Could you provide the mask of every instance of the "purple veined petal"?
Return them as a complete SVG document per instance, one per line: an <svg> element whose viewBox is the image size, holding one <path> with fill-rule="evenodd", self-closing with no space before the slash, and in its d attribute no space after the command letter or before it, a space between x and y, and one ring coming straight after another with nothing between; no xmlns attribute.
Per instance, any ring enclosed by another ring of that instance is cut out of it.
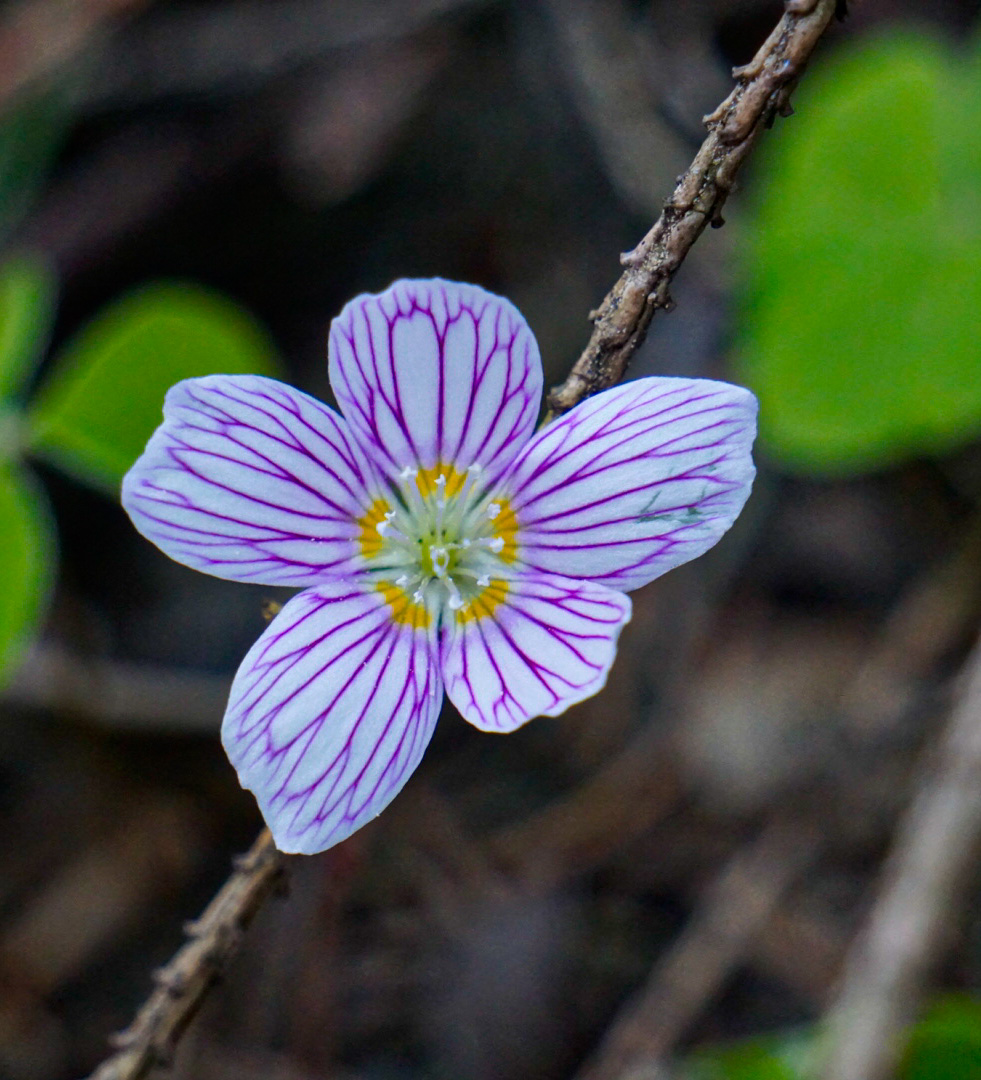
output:
<svg viewBox="0 0 981 1080"><path fill-rule="evenodd" d="M173 559L199 570L227 579L273 585L305 586L343 570L359 557L359 521L371 504L367 488L379 482L342 418L322 403L278 381L260 376L216 376L183 381L167 392L163 422L123 481L122 502L138 530Z"/></svg>
<svg viewBox="0 0 981 1080"><path fill-rule="evenodd" d="M433 627L417 626L395 615L384 594L363 583L325 582L291 599L245 657L234 680L222 730L222 741L243 786L253 791L278 847L283 851L310 854L332 847L379 814L394 799L418 764L432 735L443 699Z"/></svg>
<svg viewBox="0 0 981 1080"><path fill-rule="evenodd" d="M506 481L511 505L520 525L520 559L527 568L597 581L616 589L633 590L709 549L731 525L747 500L755 473L750 452L756 431L757 402L751 392L724 382L654 377L624 384L592 397L540 432L526 447Z"/></svg>
<svg viewBox="0 0 981 1080"><path fill-rule="evenodd" d="M615 655L617 638L632 613L629 597L598 584L547 574L518 576L506 581L493 580L483 596L444 625L441 646L441 669L449 698L468 722L485 731L510 732L537 715L557 716L572 705L598 692L604 685Z"/></svg>
<svg viewBox="0 0 981 1080"><path fill-rule="evenodd" d="M390 477L407 467L451 465L460 472L476 462L490 483L512 462L533 431L541 399L543 377L537 342L519 311L507 301L475 286L434 279L430 281L399 280L380 295L362 295L349 302L330 327L330 382L341 409L367 452Z"/></svg>

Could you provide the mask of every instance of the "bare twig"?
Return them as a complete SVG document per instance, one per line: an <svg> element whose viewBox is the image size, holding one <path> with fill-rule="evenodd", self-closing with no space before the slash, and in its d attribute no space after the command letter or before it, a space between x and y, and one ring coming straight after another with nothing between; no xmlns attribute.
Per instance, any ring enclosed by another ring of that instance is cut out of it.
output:
<svg viewBox="0 0 981 1080"><path fill-rule="evenodd" d="M620 0L548 0L545 6L568 73L575 102L602 157L609 178L627 204L646 217L658 214L663 191L669 186L679 165L688 158L688 148L659 113L658 88L651 83L659 70L653 40L640 41L639 28L630 24L627 6Z"/></svg>
<svg viewBox="0 0 981 1080"><path fill-rule="evenodd" d="M73 854L47 882L18 904L15 916L7 916L0 939L0 984L25 983L37 996L51 995L80 974L114 940L186 882L203 854L207 833L197 812L182 800L141 792L139 797L115 797L120 815L113 828Z"/></svg>
<svg viewBox="0 0 981 1080"><path fill-rule="evenodd" d="M931 970L944 948L969 870L981 838L981 643L967 661L964 692L951 714L935 763L931 763L906 814L886 866L883 885L864 930L847 961L842 987L829 1016L829 1056L824 1074L830 1080L882 1080L891 1075L901 1048L901 1031L914 1016Z"/></svg>
<svg viewBox="0 0 981 1080"><path fill-rule="evenodd" d="M802 896L789 903L785 903L770 913L765 933L759 936L746 960L747 965L765 976L777 980L817 1011L825 1006L839 977L848 942L844 927L834 914L808 896Z"/></svg>
<svg viewBox="0 0 981 1080"><path fill-rule="evenodd" d="M567 411L584 398L615 383L622 377L632 356L642 342L657 308L670 309L669 287L678 268L707 224L722 225L721 211L739 169L751 151L761 131L778 115L789 114L789 99L817 42L835 13L835 0L813 0L809 3L788 3L786 12L752 62L733 73L739 81L732 93L706 120L710 132L690 167L682 174L658 221L634 250L620 257L626 269L594 315L594 329L586 348L565 381L548 395L549 418Z"/></svg>
<svg viewBox="0 0 981 1080"><path fill-rule="evenodd" d="M911 702L922 696L922 687L935 678L939 662L952 651L969 643L977 626L981 593L981 515L975 517L953 550L915 579L889 614L877 644L842 697L841 708L852 729L866 742L873 742L880 731L909 709Z"/></svg>
<svg viewBox="0 0 981 1080"><path fill-rule="evenodd" d="M537 813L500 831L492 840L491 849L514 876L531 881L539 888L553 887L603 861L604 857L649 831L655 823L673 810L685 793L671 745L653 725L647 725L593 775L564 797L556 800Z"/></svg>
<svg viewBox="0 0 981 1080"><path fill-rule="evenodd" d="M46 710L82 718L87 722L118 729L174 730L215 733L227 701L230 680L220 676L160 665L127 662L76 653L54 643L39 643L34 645L8 685L0 693L0 702L6 705Z"/></svg>
<svg viewBox="0 0 981 1080"><path fill-rule="evenodd" d="M663 1074L668 1053L719 988L737 962L746 955L785 893L813 862L819 850L819 836L811 827L776 820L753 844L735 854L708 890L697 912L664 957L656 964L643 987L611 1025L598 1051L576 1080L625 1080L635 1077L654 1078Z"/></svg>
<svg viewBox="0 0 981 1080"><path fill-rule="evenodd" d="M97 1068L88 1080L141 1080L155 1065L168 1063L183 1032L210 988L219 977L238 948L242 933L275 886L282 872L282 857L275 848L270 832L265 828L248 853L236 862L235 870L198 920L187 927L188 940L169 962L155 974L156 989L140 1009L130 1027L112 1039L118 1050Z"/></svg>

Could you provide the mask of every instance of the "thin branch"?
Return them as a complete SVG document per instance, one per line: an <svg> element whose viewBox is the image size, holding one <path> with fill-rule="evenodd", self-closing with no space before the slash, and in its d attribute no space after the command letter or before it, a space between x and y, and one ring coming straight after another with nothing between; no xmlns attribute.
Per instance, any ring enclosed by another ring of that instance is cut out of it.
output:
<svg viewBox="0 0 981 1080"><path fill-rule="evenodd" d="M569 409L586 397L618 382L637 348L643 342L656 310L673 306L668 290L676 272L706 225L723 225L721 211L741 165L748 157L761 131L779 115L790 115L789 99L813 50L836 11L835 0L791 1L773 32L749 64L733 72L739 83L726 100L705 120L710 132L690 167L682 174L658 221L634 250L620 257L626 269L593 317L595 326L587 346L564 382L549 394L547 421Z"/></svg>
<svg viewBox="0 0 981 1080"><path fill-rule="evenodd" d="M490 841L491 850L514 877L532 882L540 889L557 887L560 883L583 874L636 837L644 835L675 808L686 793L670 739L665 739L655 725L648 724L580 785L533 814L500 830Z"/></svg>
<svg viewBox="0 0 981 1080"><path fill-rule="evenodd" d="M632 24L624 0L547 0L544 7L566 68L574 101L603 161L607 175L625 203L648 219L660 212L663 193L674 179L676 169L688 158L688 139L683 141L659 113L660 88L653 83L666 68L652 34L643 34L643 26Z"/></svg>
<svg viewBox="0 0 981 1080"><path fill-rule="evenodd" d="M658 1077L666 1071L666 1057L710 999L714 997L736 964L747 954L785 894L813 863L820 848L819 834L811 827L776 820L750 845L736 853L709 888L695 914L683 932L652 971L644 987L630 1000L611 1026L594 1057L578 1075L576 1080L624 1080L629 1077Z"/></svg>
<svg viewBox="0 0 981 1080"><path fill-rule="evenodd" d="M981 513L975 516L953 550L922 573L910 585L888 615L876 645L843 695L841 707L850 729L877 753L882 732L910 709L911 704L923 699L923 687L933 685L942 659L969 645L976 633L981 595Z"/></svg>
<svg viewBox="0 0 981 1080"><path fill-rule="evenodd" d="M155 974L156 989L140 1009L130 1027L112 1039L117 1051L93 1072L88 1080L141 1080L154 1066L169 1064L181 1036L211 987L219 978L236 952L243 933L265 900L273 891L282 873L283 859L275 847L269 829L264 829L248 853L236 861L235 869L199 919L187 926L188 940L169 962Z"/></svg>
<svg viewBox="0 0 981 1080"><path fill-rule="evenodd" d="M125 729L188 732L214 734L228 699L230 679L204 672L147 663L135 663L79 654L57 643L35 643L7 686L0 691L2 705L41 710L81 718L89 723L120 730Z"/></svg>
<svg viewBox="0 0 981 1080"><path fill-rule="evenodd" d="M885 870L884 883L866 925L847 962L841 991L829 1014L829 1055L824 1074L830 1080L882 1080L891 1075L902 1047L902 1031L915 1015L934 965L942 953L981 839L981 643L977 644L965 667L966 686L948 721L935 762L931 763L901 825Z"/></svg>

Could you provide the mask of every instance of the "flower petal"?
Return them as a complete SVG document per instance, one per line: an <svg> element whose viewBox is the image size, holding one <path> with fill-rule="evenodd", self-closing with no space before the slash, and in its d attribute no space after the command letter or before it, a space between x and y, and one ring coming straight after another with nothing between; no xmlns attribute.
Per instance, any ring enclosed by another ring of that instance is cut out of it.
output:
<svg viewBox="0 0 981 1080"><path fill-rule="evenodd" d="M629 597L597 584L547 574L521 576L505 581L493 581L481 599L456 614L452 624L444 626L441 651L441 668L448 696L466 720L484 731L509 732L538 715L556 716L602 688L615 655L617 637L632 613Z"/></svg>
<svg viewBox="0 0 981 1080"><path fill-rule="evenodd" d="M163 423L123 482L122 502L138 530L175 560L219 577L262 584L306 586L326 575L343 572L358 555L359 519L371 503L365 488L378 482L343 419L322 403L276 380L254 376L212 376L180 382L167 393Z"/></svg>
<svg viewBox="0 0 981 1080"><path fill-rule="evenodd" d="M431 281L400 280L380 295L362 295L349 302L332 325L330 335L330 382L341 409L368 454L393 478L405 467L452 465L460 472L477 462L490 482L511 463L532 432L540 405L543 375L537 343L521 314L507 301L478 287L435 279Z"/></svg>
<svg viewBox="0 0 981 1080"><path fill-rule="evenodd" d="M433 629L398 620L383 593L341 582L327 582L301 593L288 603L248 653L235 678L222 728L222 741L244 787L252 789L280 850L315 854L339 842L380 813L398 793L417 766L433 732L443 699Z"/></svg>
<svg viewBox="0 0 981 1080"><path fill-rule="evenodd" d="M750 451L756 430L757 403L751 392L724 382L654 377L631 382L591 397L538 434L525 449L507 480L510 502L520 526L520 558L528 568L597 581L616 589L633 590L706 551L731 525L747 500L755 473Z"/></svg>

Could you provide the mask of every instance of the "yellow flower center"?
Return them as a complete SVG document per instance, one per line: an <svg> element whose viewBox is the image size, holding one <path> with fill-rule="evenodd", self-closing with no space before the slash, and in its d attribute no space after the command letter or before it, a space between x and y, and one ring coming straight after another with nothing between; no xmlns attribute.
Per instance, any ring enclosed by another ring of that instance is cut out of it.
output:
<svg viewBox="0 0 981 1080"><path fill-rule="evenodd" d="M481 481L481 468L475 464L462 473L450 466L437 465L431 468L404 468L390 495L377 498L359 520L361 553L398 622L423 627L450 614L465 621L489 616L507 594L507 582L501 575L507 565L516 561L518 550L518 521L507 499L500 492L488 492Z"/></svg>

